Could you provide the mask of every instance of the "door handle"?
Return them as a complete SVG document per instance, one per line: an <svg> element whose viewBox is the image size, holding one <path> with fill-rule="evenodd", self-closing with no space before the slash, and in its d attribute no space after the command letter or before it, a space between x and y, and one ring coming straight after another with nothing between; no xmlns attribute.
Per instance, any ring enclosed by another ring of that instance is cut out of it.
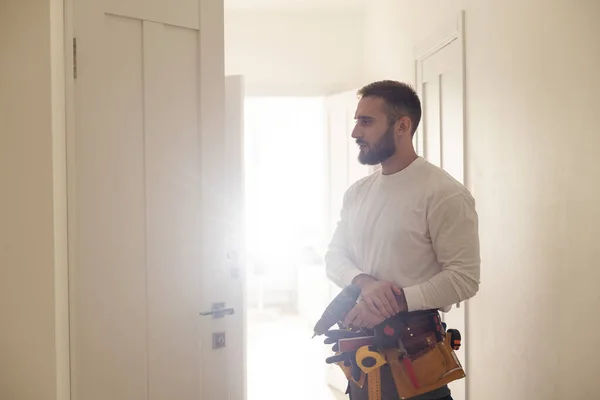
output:
<svg viewBox="0 0 600 400"><path fill-rule="evenodd" d="M214 310L212 311L200 312L199 315L204 316L212 315L215 318L219 318L228 315L233 315L234 313L234 309L232 308L228 308L226 309Z"/></svg>
<svg viewBox="0 0 600 400"><path fill-rule="evenodd" d="M212 304L212 308L210 311L200 312L199 315L204 316L212 316L213 319L220 318L222 318L228 315L233 315L235 312L234 308L225 308L225 303L214 303Z"/></svg>

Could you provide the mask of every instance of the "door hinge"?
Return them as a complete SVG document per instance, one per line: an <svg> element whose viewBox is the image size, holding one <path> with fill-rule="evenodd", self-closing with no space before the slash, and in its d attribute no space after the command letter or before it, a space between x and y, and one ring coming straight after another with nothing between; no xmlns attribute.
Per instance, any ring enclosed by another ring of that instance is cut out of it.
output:
<svg viewBox="0 0 600 400"><path fill-rule="evenodd" d="M76 38L73 38L73 78L76 79L77 77L77 43Z"/></svg>

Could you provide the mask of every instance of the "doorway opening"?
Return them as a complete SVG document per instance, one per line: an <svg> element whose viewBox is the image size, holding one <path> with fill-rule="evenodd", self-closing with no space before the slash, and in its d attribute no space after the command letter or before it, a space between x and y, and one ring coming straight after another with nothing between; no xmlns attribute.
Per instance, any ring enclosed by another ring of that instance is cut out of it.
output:
<svg viewBox="0 0 600 400"><path fill-rule="evenodd" d="M328 240L328 215L327 178L328 152L323 97L248 97L245 101L245 176L247 264L246 278L247 346L247 400L290 399L308 399L333 400L342 395L327 386L325 357L327 351L321 339L311 339L313 326L329 299L329 283L325 274L323 256Z"/></svg>

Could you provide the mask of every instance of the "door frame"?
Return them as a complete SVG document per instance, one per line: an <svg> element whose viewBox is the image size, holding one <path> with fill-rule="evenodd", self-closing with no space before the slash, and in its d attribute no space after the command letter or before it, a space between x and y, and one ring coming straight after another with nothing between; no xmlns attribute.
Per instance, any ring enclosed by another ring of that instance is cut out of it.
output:
<svg viewBox="0 0 600 400"><path fill-rule="evenodd" d="M460 84L462 101L459 122L463 133L461 138L463 153L462 157L463 169L462 176L456 177L471 191L467 165L467 139L466 112L467 108L466 97L465 20L465 11L461 10L455 18L444 23L437 27L427 39L414 47L415 71L415 80L416 92L420 98L424 100L423 81L423 64L425 60L451 43L458 40L460 52ZM415 133L415 148L419 154L425 155L427 149L423 136L424 120ZM469 301L465 300L462 304L465 331L462 338L468 338L470 334ZM468 367L470 355L469 346L464 346L465 358L462 362L466 371ZM465 379L465 400L469 400L469 380Z"/></svg>
<svg viewBox="0 0 600 400"><path fill-rule="evenodd" d="M228 297L233 301L230 306L234 308L240 319L233 322L240 333L228 341L227 362L228 367L235 371L234 376L242 376L241 381L235 381L230 387L229 394L233 400L247 400L247 329L248 325L247 314L247 290L246 217L245 204L246 200L245 185L245 142L246 138L244 129L245 119L244 105L246 97L246 83L244 75L225 75L225 141L224 148L227 153L239 153L239 164L225 166L238 170L239 175L234 173L233 177L239 177L239 193L232 193L234 197L238 197L239 201L234 208L238 215L233 215L233 221L238 224L238 229L233 228L231 232L237 232L228 246L227 258L231 279L241 283L241 291ZM227 327L231 329L231 318ZM232 114L240 118L231 118Z"/></svg>
<svg viewBox="0 0 600 400"><path fill-rule="evenodd" d="M65 157L67 212L67 256L68 282L67 291L69 323L68 328L69 344L68 348L69 372L67 377L69 388L65 400L72 398L73 384L72 364L73 360L72 337L71 333L72 329L71 317L72 305L71 287L72 277L72 270L75 258L74 253L75 249L74 240L74 202L70 201L75 196L74 185L75 181L73 172L75 164L75 158L74 154L75 144L75 82L74 73L75 69L74 58L75 47L74 10L74 0L63 0L64 48L64 74L65 138Z"/></svg>

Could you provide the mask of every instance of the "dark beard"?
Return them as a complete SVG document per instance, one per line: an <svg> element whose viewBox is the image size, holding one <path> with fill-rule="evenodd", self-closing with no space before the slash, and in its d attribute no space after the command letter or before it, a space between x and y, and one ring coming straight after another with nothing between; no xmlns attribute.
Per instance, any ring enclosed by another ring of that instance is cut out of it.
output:
<svg viewBox="0 0 600 400"><path fill-rule="evenodd" d="M381 163L388 159L395 154L396 150L394 139L394 127L392 123L379 142L372 146L365 143L357 139L357 144L363 144L368 145L366 149L360 151L358 158L359 162L364 165L376 165Z"/></svg>

